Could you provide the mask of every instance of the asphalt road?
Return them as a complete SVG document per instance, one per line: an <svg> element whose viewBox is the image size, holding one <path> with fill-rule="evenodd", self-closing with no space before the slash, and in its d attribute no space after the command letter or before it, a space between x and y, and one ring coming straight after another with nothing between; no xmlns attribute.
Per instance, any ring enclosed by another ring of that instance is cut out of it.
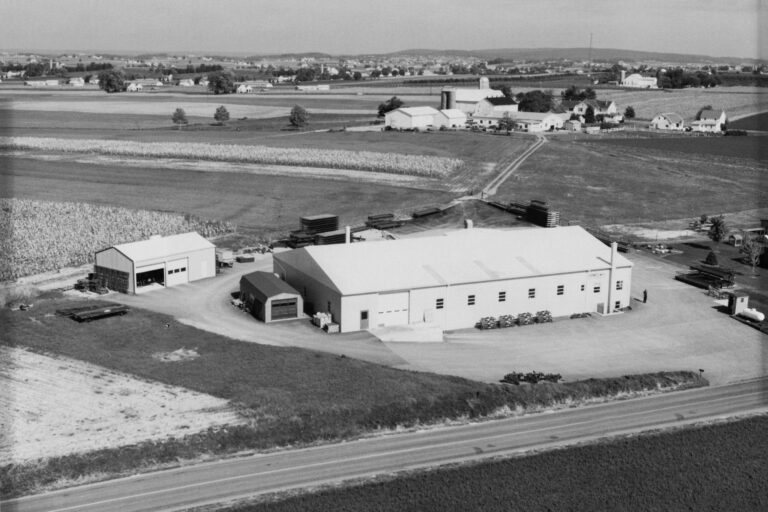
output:
<svg viewBox="0 0 768 512"><path fill-rule="evenodd" d="M0 503L3 512L28 511L117 511L121 512L175 510L293 488L308 487L378 474L504 455L586 441L601 437L684 424L756 411L768 412L768 376L760 379L734 384L672 393L527 416L459 426L375 437L356 441L297 450L288 450L196 465L72 488Z"/></svg>

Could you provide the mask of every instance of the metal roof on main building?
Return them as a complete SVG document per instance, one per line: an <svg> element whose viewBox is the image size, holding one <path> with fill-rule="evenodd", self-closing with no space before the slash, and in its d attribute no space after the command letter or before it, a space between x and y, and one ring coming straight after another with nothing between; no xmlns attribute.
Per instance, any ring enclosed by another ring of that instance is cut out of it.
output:
<svg viewBox="0 0 768 512"><path fill-rule="evenodd" d="M442 236L413 238L390 241L307 247L275 255L276 271L284 272L281 262L307 272L316 280L344 295L351 295L540 276L610 269L611 249L577 225L557 228L526 228L507 230L470 229L451 232ZM617 253L616 267L631 267L633 263Z"/></svg>
<svg viewBox="0 0 768 512"><path fill-rule="evenodd" d="M196 232L185 233L163 237L154 237L146 240L116 245L112 247L117 250L135 262L158 258L163 258L179 254L210 248L215 248L214 245Z"/></svg>

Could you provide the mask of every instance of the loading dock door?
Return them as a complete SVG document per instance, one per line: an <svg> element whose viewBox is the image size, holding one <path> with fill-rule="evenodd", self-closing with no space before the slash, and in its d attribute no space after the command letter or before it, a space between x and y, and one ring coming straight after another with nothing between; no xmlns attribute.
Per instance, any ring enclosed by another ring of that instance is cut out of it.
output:
<svg viewBox="0 0 768 512"><path fill-rule="evenodd" d="M378 301L378 311L377 326L406 325L409 321L409 292L385 293L379 294Z"/></svg>
<svg viewBox="0 0 768 512"><path fill-rule="evenodd" d="M271 320L275 320L289 318L297 318L298 314L297 307L297 298L290 299L272 300L271 307Z"/></svg>
<svg viewBox="0 0 768 512"><path fill-rule="evenodd" d="M188 262L187 258L180 258L182 259L173 260L168 262L166 267L167 271L167 276L166 285L167 287L188 283Z"/></svg>

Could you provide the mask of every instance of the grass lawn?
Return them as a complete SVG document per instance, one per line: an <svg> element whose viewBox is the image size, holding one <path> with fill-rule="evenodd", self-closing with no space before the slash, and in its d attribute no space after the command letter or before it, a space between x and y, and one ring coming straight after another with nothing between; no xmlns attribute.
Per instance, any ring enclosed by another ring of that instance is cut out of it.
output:
<svg viewBox="0 0 768 512"><path fill-rule="evenodd" d="M263 234L285 233L289 230L298 229L300 216L327 212L339 215L341 224L361 224L369 214L385 211L408 212L421 206L448 202L455 196L448 192L383 185L352 180L347 181L223 172L198 172L165 168L157 169L78 163L65 159L50 161L0 156L0 181L10 184L0 191L3 196L35 199L83 202L194 214L205 218L232 221L241 229Z"/></svg>
<svg viewBox="0 0 768 512"><path fill-rule="evenodd" d="M740 119L729 123L729 128L734 129L753 130L768 131L768 112L762 112L762 113Z"/></svg>
<svg viewBox="0 0 768 512"><path fill-rule="evenodd" d="M574 510L611 511L729 510L756 511L768 509L768 444L764 433L768 427L768 416L764 415L733 422L628 438L493 462L487 462L449 469L443 469L346 488L332 489L273 502L226 508L226 512L270 512L364 510L375 512L436 510L449 511L481 510L485 512Z"/></svg>
<svg viewBox="0 0 768 512"><path fill-rule="evenodd" d="M597 141L593 139L561 140L553 138L525 161L512 178L502 185L494 198L499 201L540 199L548 201L553 208L561 212L561 222L576 219L587 225L596 225L689 218L696 218L703 212L727 212L761 207L768 204L768 191L764 186L764 163L754 158L734 158L728 153L716 155L671 151L671 147L656 149L657 145L674 143L654 139L636 143L634 139ZM717 139L667 139L683 145L710 141L715 145L731 139L742 148L740 154L750 154L743 144L750 144L748 136Z"/></svg>
<svg viewBox="0 0 768 512"><path fill-rule="evenodd" d="M676 386L696 387L708 384L695 373L681 372L565 383L512 386L487 384L456 377L399 370L341 356L295 348L276 347L237 341L181 324L167 316L136 308L124 316L108 318L84 324L54 314L56 309L84 305L84 301L39 298L31 311L0 310L0 322L12 337L1 342L66 356L150 380L183 387L229 400L237 407L247 424L194 434L187 437L61 457L33 465L0 467L1 495L8 496L29 491L42 484L94 474L118 474L199 457L203 454L218 454L354 437L374 429L434 422L449 418L485 416L505 405L512 408L544 405L567 400L579 401L591 397ZM180 349L194 349L200 357L171 363L161 362L151 356L158 352L170 353ZM355 333L343 336L354 342Z"/></svg>

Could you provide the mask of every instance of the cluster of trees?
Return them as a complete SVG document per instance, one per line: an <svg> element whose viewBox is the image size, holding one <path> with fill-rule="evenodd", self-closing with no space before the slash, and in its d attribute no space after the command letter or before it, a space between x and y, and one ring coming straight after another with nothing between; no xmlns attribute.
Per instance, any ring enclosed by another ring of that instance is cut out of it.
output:
<svg viewBox="0 0 768 512"><path fill-rule="evenodd" d="M658 87L663 88L707 87L714 87L721 84L721 78L715 74L711 75L702 71L693 72L693 73L685 71L681 68L675 68L663 73L660 71L657 73Z"/></svg>
<svg viewBox="0 0 768 512"><path fill-rule="evenodd" d="M378 116L383 117L386 113L397 109L403 106L404 102L400 99L395 96L386 101L380 104L378 108Z"/></svg>
<svg viewBox="0 0 768 512"><path fill-rule="evenodd" d="M210 73L224 70L222 66L218 64L202 64L195 66L189 64L183 68L178 68L174 66L166 68L161 65L156 69L164 75L189 74L198 73Z"/></svg>
<svg viewBox="0 0 768 512"><path fill-rule="evenodd" d="M113 69L113 65L109 62L98 63L92 62L86 65L80 62L75 66L65 66L65 69L69 72L101 71L105 70L109 70Z"/></svg>
<svg viewBox="0 0 768 512"><path fill-rule="evenodd" d="M548 112L554 108L554 96L551 90L546 91L536 90L526 92L524 93L518 93L515 98L519 105L518 110L526 112Z"/></svg>
<svg viewBox="0 0 768 512"><path fill-rule="evenodd" d="M309 114L305 108L299 105L295 105L292 109L289 116L289 121L292 126L300 128L308 124ZM182 126L187 125L188 121L186 113L183 108L177 108L172 115L172 122L181 130ZM213 117L218 125L224 125L230 118L230 114L225 106L221 104L215 111Z"/></svg>
<svg viewBox="0 0 768 512"><path fill-rule="evenodd" d="M596 93L590 86L581 91L576 85L572 85L564 90L561 94L562 99L566 101L582 101L588 99L596 99Z"/></svg>

